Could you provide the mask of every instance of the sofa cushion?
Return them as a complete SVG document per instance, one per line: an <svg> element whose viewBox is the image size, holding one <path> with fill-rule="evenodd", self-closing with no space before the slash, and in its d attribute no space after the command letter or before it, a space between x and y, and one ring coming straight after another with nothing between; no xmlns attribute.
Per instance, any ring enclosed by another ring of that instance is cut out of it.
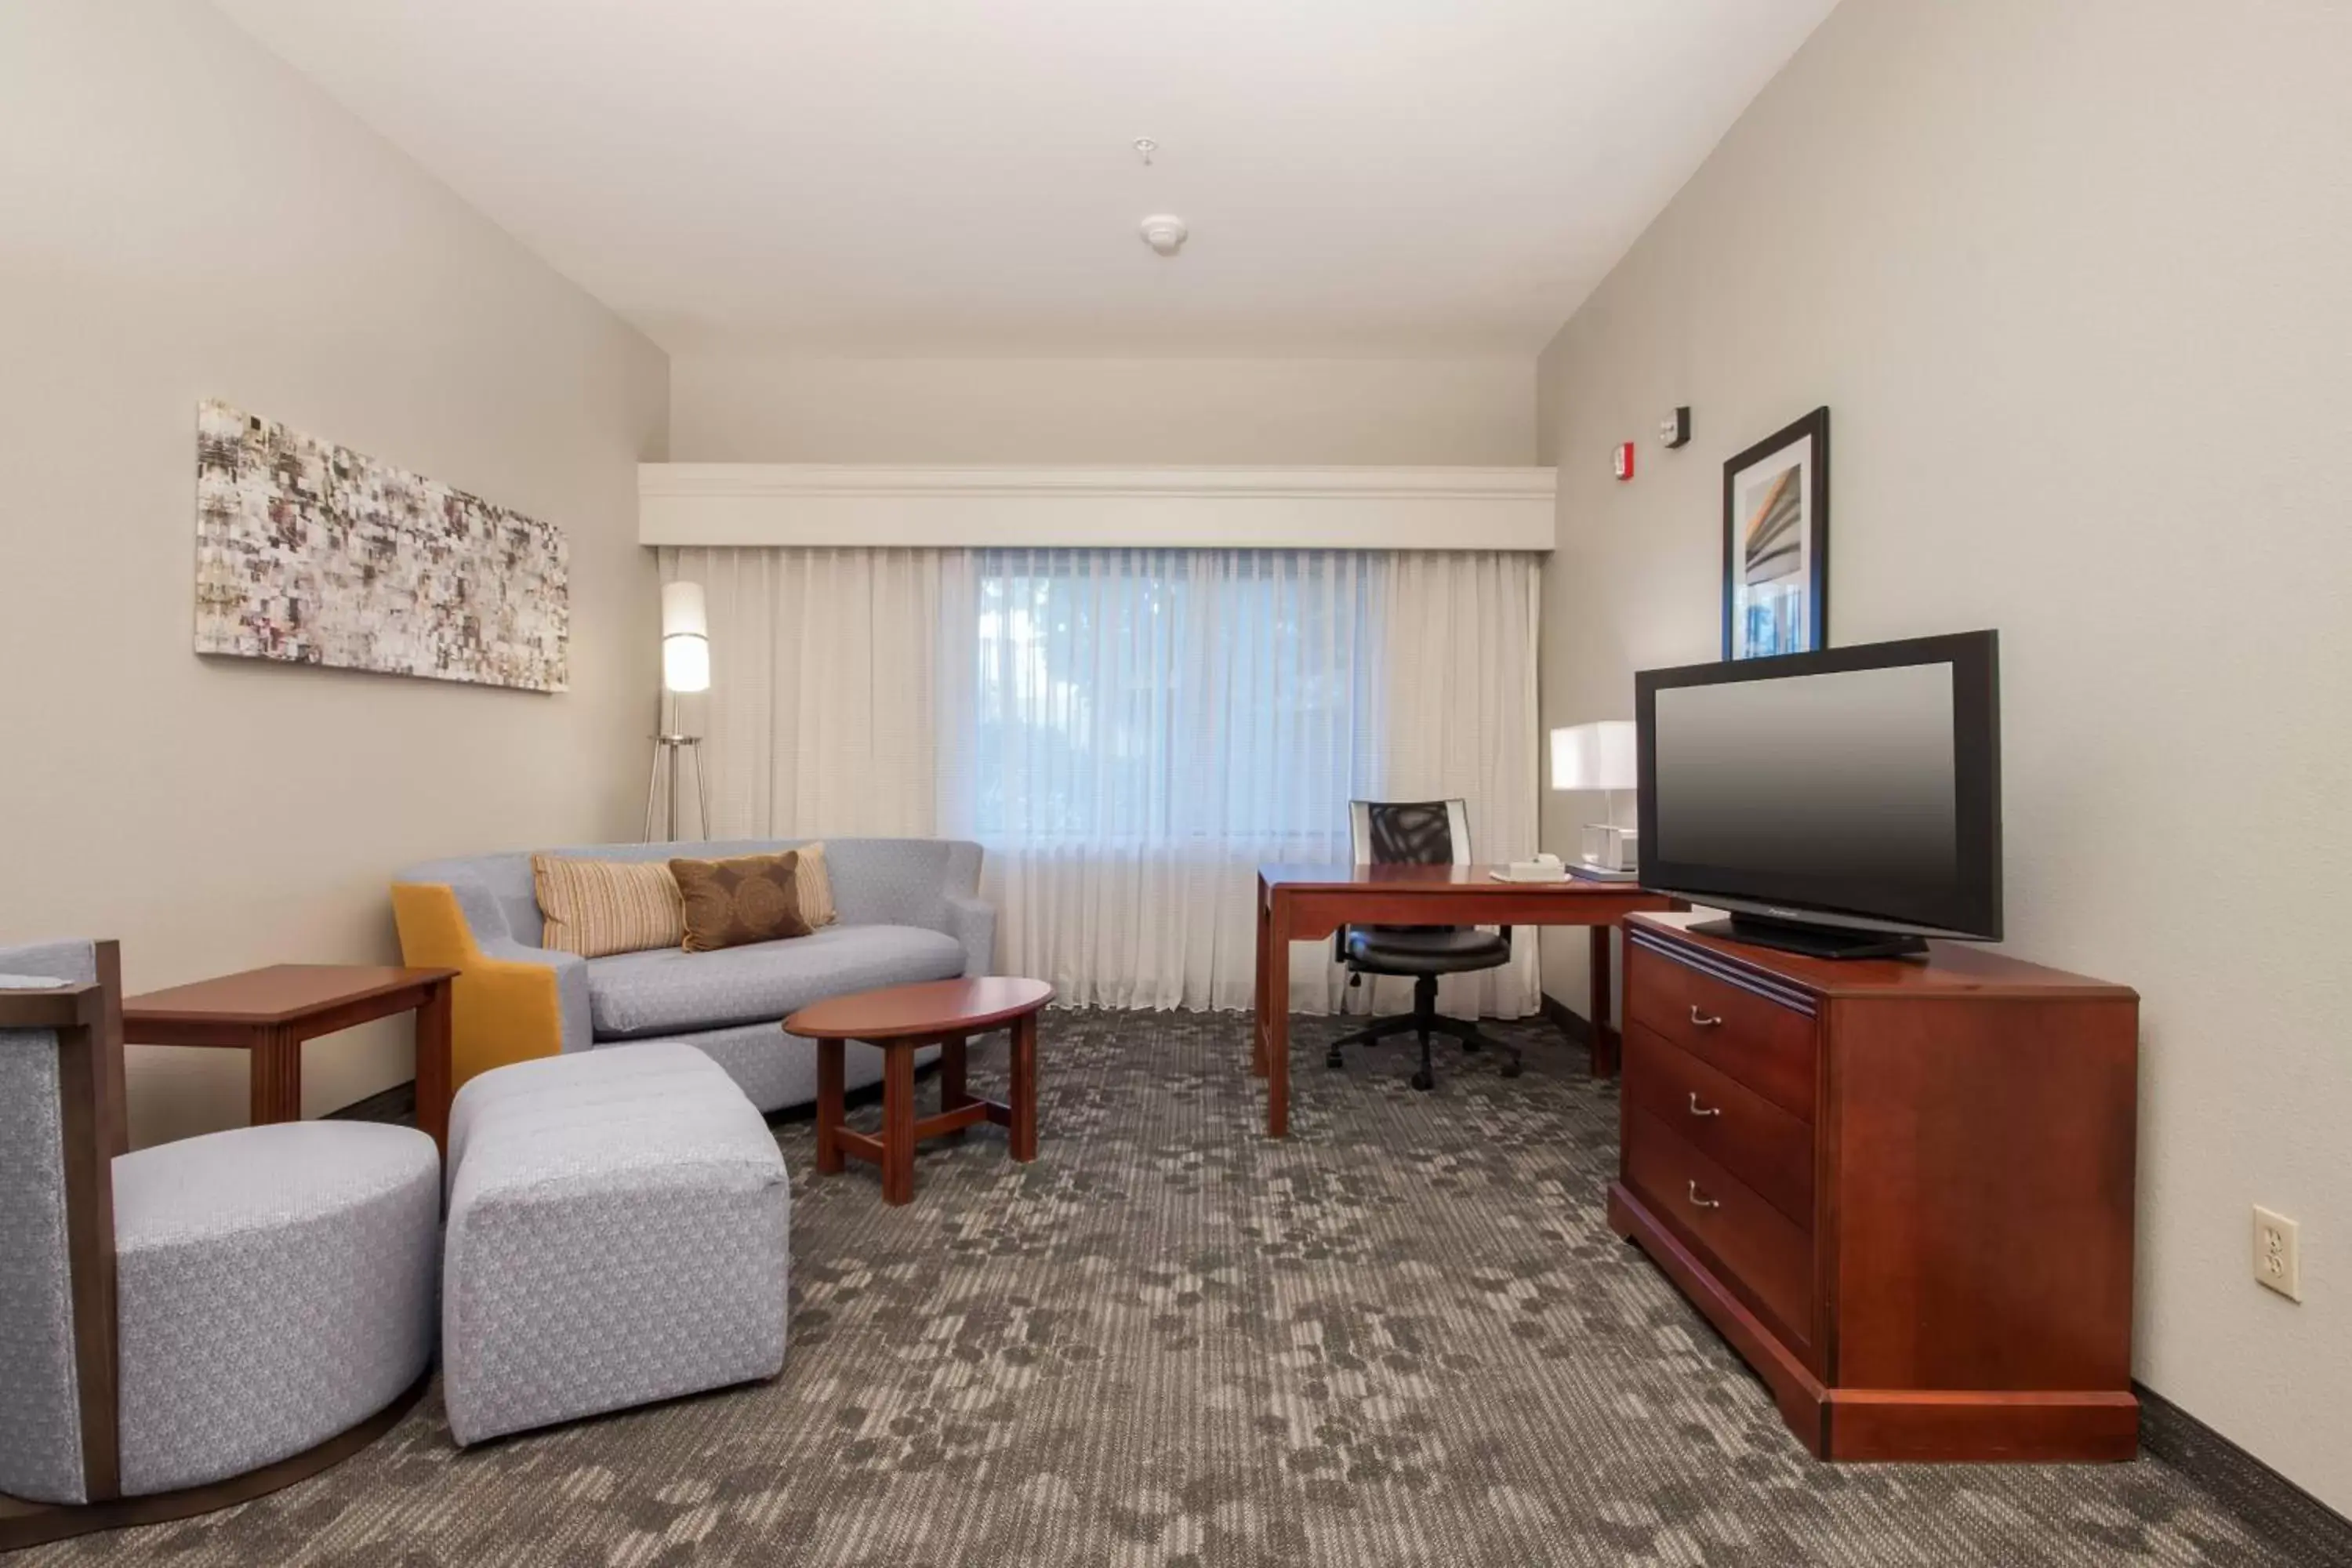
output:
<svg viewBox="0 0 2352 1568"><path fill-rule="evenodd" d="M121 1154L112 1163L116 1252L121 1487L128 1497L171 1491L253 1471L319 1445L384 1407L430 1367L434 1349L440 1245L440 1157L430 1138L412 1129L339 1120L242 1127Z"/></svg>
<svg viewBox="0 0 2352 1568"><path fill-rule="evenodd" d="M593 1033L598 1039L640 1037L776 1020L808 1003L847 993L961 975L968 957L957 940L937 931L894 925L835 925L799 938L700 952L661 949L591 960L586 965Z"/></svg>

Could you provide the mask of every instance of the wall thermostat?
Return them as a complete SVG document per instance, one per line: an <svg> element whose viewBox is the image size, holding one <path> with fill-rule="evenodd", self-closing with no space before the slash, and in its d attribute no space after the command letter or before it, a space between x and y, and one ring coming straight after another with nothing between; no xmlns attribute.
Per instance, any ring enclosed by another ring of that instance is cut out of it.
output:
<svg viewBox="0 0 2352 1568"><path fill-rule="evenodd" d="M1681 447L1688 443L1691 437L1691 410L1686 405L1675 408L1670 416L1661 421L1660 437L1663 445L1669 449Z"/></svg>
<svg viewBox="0 0 2352 1568"><path fill-rule="evenodd" d="M1635 443L1628 441L1618 445L1614 450L1612 468L1615 478L1621 481L1631 480L1634 476L1635 454Z"/></svg>

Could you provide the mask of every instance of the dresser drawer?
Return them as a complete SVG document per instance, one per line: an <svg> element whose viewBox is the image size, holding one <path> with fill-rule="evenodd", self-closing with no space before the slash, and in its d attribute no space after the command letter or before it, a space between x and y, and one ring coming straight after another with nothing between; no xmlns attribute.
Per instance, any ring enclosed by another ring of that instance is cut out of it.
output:
<svg viewBox="0 0 2352 1568"><path fill-rule="evenodd" d="M1635 1022L1624 1032L1622 1094L1626 1104L1644 1111L1759 1193L1797 1225L1810 1230L1813 1223L1815 1148L1812 1126Z"/></svg>
<svg viewBox="0 0 2352 1568"><path fill-rule="evenodd" d="M1816 1022L1814 1017L1637 945L1629 945L1627 1016L1806 1121L1813 1120L1815 1104Z"/></svg>
<svg viewBox="0 0 2352 1568"><path fill-rule="evenodd" d="M1668 1225L1712 1258L1722 1280L1802 1342L1812 1339L1813 1253L1811 1234L1644 1110L1632 1108L1624 1117L1623 1172L1628 1185Z"/></svg>

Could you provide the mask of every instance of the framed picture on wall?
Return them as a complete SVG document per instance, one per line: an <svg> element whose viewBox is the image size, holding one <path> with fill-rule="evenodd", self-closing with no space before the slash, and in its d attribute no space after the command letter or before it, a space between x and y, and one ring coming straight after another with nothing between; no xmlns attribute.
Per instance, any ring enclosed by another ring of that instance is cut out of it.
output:
<svg viewBox="0 0 2352 1568"><path fill-rule="evenodd" d="M1724 658L1734 659L1817 650L1826 647L1829 502L1829 409L1822 406L1727 460L1724 476Z"/></svg>

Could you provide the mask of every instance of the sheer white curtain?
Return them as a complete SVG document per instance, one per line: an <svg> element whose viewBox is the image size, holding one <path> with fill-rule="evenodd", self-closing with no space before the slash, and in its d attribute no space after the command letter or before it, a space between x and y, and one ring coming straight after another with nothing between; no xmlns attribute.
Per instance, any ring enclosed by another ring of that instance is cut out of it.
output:
<svg viewBox="0 0 2352 1568"><path fill-rule="evenodd" d="M704 584L715 668L709 692L680 700L680 721L704 738L715 837L814 835L930 836L937 830L937 727L933 703L940 655L941 553L912 550L695 548L661 551L662 577Z"/></svg>
<svg viewBox="0 0 2352 1568"><path fill-rule="evenodd" d="M1121 1006L1246 1008L1253 989L1255 871L1261 861L1346 861L1348 799L1465 797L1479 859L1524 858L1536 846L1536 562L1530 555L1463 552L1136 550L925 552L688 550L663 552L664 576L703 581L710 606L715 684L700 712L713 766L715 830L726 834L929 833L977 837L986 847L982 891L999 907L999 966L1051 981L1066 1001ZM1508 969L1446 981L1440 1002L1448 1011L1517 1017L1537 1000L1533 933ZM1337 1007L1344 994L1327 942L1294 950L1292 1005L1313 1012Z"/></svg>
<svg viewBox="0 0 2352 1568"><path fill-rule="evenodd" d="M1383 678L1378 709L1382 725L1371 795L1393 799L1465 798L1475 858L1494 864L1531 858L1538 847L1538 706L1536 688L1540 570L1537 557L1526 553L1432 552L1383 554ZM1537 931L1517 932L1508 967L1442 980L1439 1008L1455 1016L1522 1016L1536 1010L1541 991ZM1388 979L1378 985L1379 1010L1402 1010L1410 1002L1410 983Z"/></svg>
<svg viewBox="0 0 2352 1568"><path fill-rule="evenodd" d="M1008 968L1051 981L1064 997L1117 1006L1244 1007L1252 998L1255 874L1259 862L1347 859L1346 800L1372 781L1378 652L1378 558L1349 552L1097 551L978 552L950 567L942 639L976 653L958 689L941 695L948 755L942 826L986 845L983 882L1000 911L999 947Z"/></svg>

